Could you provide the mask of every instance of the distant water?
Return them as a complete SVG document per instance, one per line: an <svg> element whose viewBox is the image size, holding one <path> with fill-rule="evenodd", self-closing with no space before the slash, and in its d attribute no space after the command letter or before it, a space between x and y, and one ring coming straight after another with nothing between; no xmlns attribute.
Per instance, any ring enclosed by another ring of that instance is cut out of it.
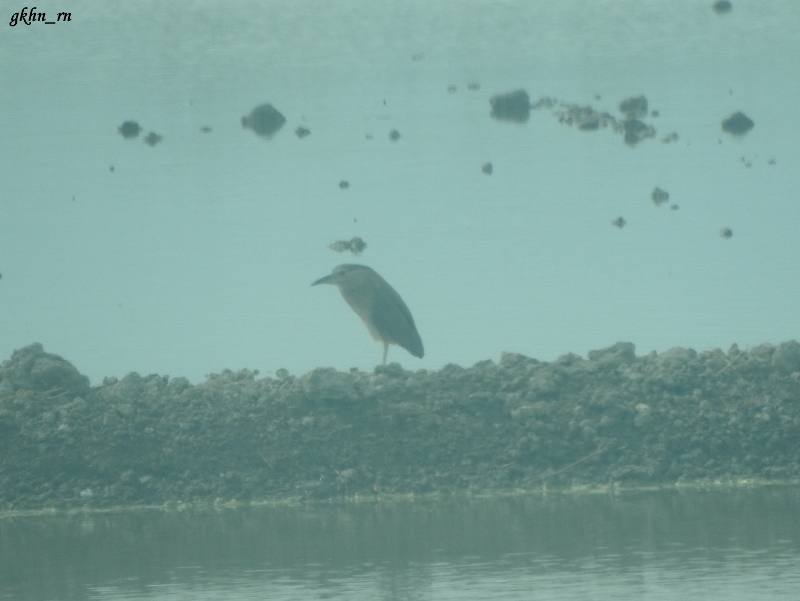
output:
<svg viewBox="0 0 800 601"><path fill-rule="evenodd" d="M82 600L295 600L320 599L365 600L548 600L603 599L738 601L797 599L800 578L800 487L746 490L632 493L614 497L564 495L320 507L285 507L197 512L163 512L145 511L102 514L0 518L0 599L19 601Z"/></svg>
<svg viewBox="0 0 800 601"><path fill-rule="evenodd" d="M800 279L788 277L800 262L796 166L800 161L800 120L795 118L800 85L800 3L795 0L735 0L729 15L714 14L711 0L350 0L139 1L124 3L70 1L70 23L2 26L0 58L0 361L34 340L71 361L95 383L133 371L185 376L196 383L225 368L303 374L318 366L371 370L383 353L335 291L309 285L342 262L364 262L394 285L412 311L427 353L421 360L393 348L388 357L410 369L472 364L513 351L547 361L630 339L640 354L681 346L700 350L800 338L797 314ZM517 89L620 117L619 101L642 93L657 116L645 117L659 134L633 148L607 129L582 131L559 122L550 110L534 110L526 124L496 122L489 116L491 96ZM269 141L241 128L240 118L265 101L285 115L286 125ZM720 122L737 110L755 121L754 129L739 139L721 132ZM363 255L335 254L329 244L359 236L367 243ZM144 128L139 138L124 139L116 129L128 119ZM670 201L658 208L650 198L655 186L670 193ZM51 15L65 7L49 0L36 8ZM150 131L164 138L154 148L141 142ZM4 19L24 6L5 3ZM294 133L301 125L312 133L302 139Z"/></svg>

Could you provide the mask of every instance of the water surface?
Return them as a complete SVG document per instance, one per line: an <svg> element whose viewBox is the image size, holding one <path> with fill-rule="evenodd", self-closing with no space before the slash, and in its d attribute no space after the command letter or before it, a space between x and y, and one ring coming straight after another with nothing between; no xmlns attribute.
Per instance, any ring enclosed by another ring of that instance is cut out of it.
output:
<svg viewBox="0 0 800 601"><path fill-rule="evenodd" d="M0 39L0 274L0 359L34 341L67 358L96 382L133 371L185 376L196 382L225 368L305 373L318 366L373 368L382 353L334 290L309 287L338 263L359 261L376 269L400 292L413 314L427 353L422 361L394 348L388 357L410 368L438 369L449 363L468 365L515 351L545 361L630 339L641 353L681 346L700 350L800 338L797 315L798 279L786 277L800 262L796 228L800 215L794 166L800 161L795 101L800 93L800 4L794 0L736 1L729 15L714 14L711 0L572 0L344 1L290 0L246 2L140 0L134 3L73 2L71 23L6 27ZM583 132L561 124L548 111L534 111L526 124L499 123L489 118L491 95L518 89L619 116L619 101L643 93L659 116L647 118L659 134L632 148L608 130ZM270 141L241 128L240 118L261 102L271 102L288 122ZM117 128L130 118L165 138L155 147L118 135ZM720 122L736 110L755 120L754 129L739 140L722 132ZM357 236L368 243L363 255L335 254L327 245ZM652 204L653 187L665 189L678 210ZM50 12L64 8L48 1L36 10ZM298 125L312 131L305 139L293 134ZM611 225L621 215L628 223L622 230ZM734 233L728 241L718 235L724 226ZM673 131L679 140L661 143Z"/></svg>
<svg viewBox="0 0 800 601"><path fill-rule="evenodd" d="M130 511L121 513L5 518L0 521L0 598L37 601L64 599L199 599L350 599L423 600L462 599L727 599L795 599L800 577L800 488L765 488L754 490L629 493L621 495L560 495L363 505L260 508L197 512Z"/></svg>

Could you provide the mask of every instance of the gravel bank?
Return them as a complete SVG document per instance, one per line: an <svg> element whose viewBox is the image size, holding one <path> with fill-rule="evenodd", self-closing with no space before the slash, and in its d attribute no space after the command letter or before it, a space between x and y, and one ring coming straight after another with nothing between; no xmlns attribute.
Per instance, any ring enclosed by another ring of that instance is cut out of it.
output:
<svg viewBox="0 0 800 601"><path fill-rule="evenodd" d="M395 363L370 373L344 373L322 367L300 377L260 378L248 370L222 372L195 386L183 378L131 373L121 379L109 378L95 388L67 361L35 344L16 351L0 368L0 511L33 509L295 499L319 500L387 494L470 492L475 493L583 486L648 486L700 481L750 480L791 481L800 478L800 344L794 341L742 350L697 352L680 348L636 358L633 344L622 342L583 358L570 354L548 364L513 353L466 368L450 365L436 372L408 372Z"/></svg>

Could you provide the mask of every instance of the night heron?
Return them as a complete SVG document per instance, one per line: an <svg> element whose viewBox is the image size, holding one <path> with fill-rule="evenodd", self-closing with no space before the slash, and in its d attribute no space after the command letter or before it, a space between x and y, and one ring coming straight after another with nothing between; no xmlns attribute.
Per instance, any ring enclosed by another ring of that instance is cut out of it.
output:
<svg viewBox="0 0 800 601"><path fill-rule="evenodd" d="M418 333L411 313L398 293L376 272L367 266L355 264L343 264L334 268L331 274L317 280L311 285L332 284L337 286L345 300L364 322L373 338L384 345L383 365L385 365L389 344L396 344L404 348L415 357L422 358L424 354L423 344Z"/></svg>

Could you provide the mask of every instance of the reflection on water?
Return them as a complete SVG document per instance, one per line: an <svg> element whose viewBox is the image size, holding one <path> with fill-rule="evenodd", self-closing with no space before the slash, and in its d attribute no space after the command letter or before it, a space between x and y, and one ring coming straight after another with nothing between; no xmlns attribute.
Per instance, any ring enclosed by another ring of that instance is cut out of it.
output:
<svg viewBox="0 0 800 601"><path fill-rule="evenodd" d="M800 488L774 489L703 492L667 491L609 496L553 496L321 507L279 507L216 512L145 512L4 518L0 522L0 598L19 600L70 599L530 599L614 598L619 599L788 599L800 586Z"/></svg>

